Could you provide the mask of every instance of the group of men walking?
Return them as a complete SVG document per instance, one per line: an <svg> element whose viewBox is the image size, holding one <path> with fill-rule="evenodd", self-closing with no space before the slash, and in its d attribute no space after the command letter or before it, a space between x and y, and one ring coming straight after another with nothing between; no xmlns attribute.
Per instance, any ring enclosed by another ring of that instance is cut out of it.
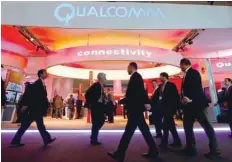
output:
<svg viewBox="0 0 232 162"><path fill-rule="evenodd" d="M181 147L182 144L176 129L173 117L178 107L182 107L184 113L184 117L183 121L186 138L186 147L182 152L189 156L195 156L197 152L193 129L194 122L197 120L205 131L209 140L209 153L205 153L205 157L211 159L221 157L221 152L218 146L214 130L207 118L206 113L206 109L208 106L208 102L203 91L200 73L191 67L191 62L187 59L182 59L180 62L180 67L184 74L183 82L181 88L181 95L179 95L175 84L168 81L169 77L165 72L160 74L160 79L162 83L155 91L150 102L144 86L144 82L142 76L137 71L138 68L135 62L130 63L127 70L129 75L131 75L125 97L123 101L127 108L128 120L123 134L117 149L113 152L109 152L108 156L120 162L124 161L126 152L132 137L137 127L139 128L149 148L148 152L142 155L143 157L151 159L157 159L159 154L158 149L147 124L144 117L144 111L152 111L155 117L154 116L155 123L160 123L156 125L157 135L161 137L161 144L158 146L162 149L168 149L168 136L170 131L173 137L174 141L170 146L175 147ZM38 73L39 80L34 83L32 90L34 90L36 95L35 100L28 101L27 94L30 91L24 93L25 99L24 107L23 107L22 112L28 111L28 119L21 126L11 142L12 146L22 146L20 141L23 134L33 121L36 121L39 130L45 145L53 142L56 138L52 138L46 130L43 121L43 116L48 105L46 87L43 82L47 75L46 70L40 70ZM106 75L103 73L98 73L98 82L95 83L90 87L85 96L87 101L90 106L92 118L92 122L91 145L102 145L98 140L98 134L105 121L104 112L105 102L104 83L106 79Z"/></svg>
<svg viewBox="0 0 232 162"><path fill-rule="evenodd" d="M151 100L153 121L155 125L157 135L155 136L161 139L161 143L160 147L164 149L168 149L168 138L169 130L173 137L173 143L169 146L176 147L182 147L181 141L177 132L175 124L173 117L178 109L182 109L184 116L183 121L186 138L186 149L184 150L187 155L194 156L196 155L196 143L193 130L194 121L198 121L205 131L207 136L209 140L209 144L210 152L204 155L208 158L216 157L221 155L217 142L216 137L214 130L209 121L206 114L209 103L204 93L202 86L201 77L198 71L192 68L189 59L182 59L180 63L180 67L184 73L184 76L181 87L181 95L178 94L177 87L172 83L168 81L168 73L160 73L160 79L162 84L156 88ZM157 82L154 80L154 86ZM163 134L161 133L163 129Z"/></svg>

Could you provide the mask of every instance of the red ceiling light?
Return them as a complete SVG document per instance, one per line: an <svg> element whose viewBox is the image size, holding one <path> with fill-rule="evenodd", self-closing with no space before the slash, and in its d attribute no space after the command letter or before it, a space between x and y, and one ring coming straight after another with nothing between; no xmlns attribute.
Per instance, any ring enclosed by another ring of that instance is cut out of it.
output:
<svg viewBox="0 0 232 162"><path fill-rule="evenodd" d="M50 50L45 46L31 33L29 29L26 28L28 27L18 26L14 26L12 27L16 27L20 30L18 30L20 34L21 34L25 37L27 41L31 42L35 47L36 45L36 51L39 51L39 49L43 50L46 54L49 54L50 52Z"/></svg>

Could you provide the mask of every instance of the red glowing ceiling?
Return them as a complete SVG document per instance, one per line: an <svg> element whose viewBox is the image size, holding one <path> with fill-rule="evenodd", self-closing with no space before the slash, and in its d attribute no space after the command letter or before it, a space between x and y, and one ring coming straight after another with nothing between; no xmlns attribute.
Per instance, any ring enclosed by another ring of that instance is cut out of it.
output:
<svg viewBox="0 0 232 162"><path fill-rule="evenodd" d="M27 27L28 30L45 46L52 51L55 51L67 48L80 46L93 45L137 45L152 46L161 48L170 49L170 50L184 38L188 34L189 30L128 30L106 30L84 29L67 29L57 28L35 27ZM26 40L24 36L20 34L17 27L2 25L2 39L10 42L24 47L29 50L29 55L34 56L44 56L45 52L41 50L37 51L35 46L30 42Z"/></svg>
<svg viewBox="0 0 232 162"><path fill-rule="evenodd" d="M179 29L175 30L108 30L86 29L67 29L59 28L37 27L27 27L28 30L46 47L53 52L67 48L74 47L92 45L133 45L150 46L172 50L180 41L184 39L186 35L191 31ZM193 41L193 45L186 45L185 49L181 53L185 56L194 56L203 55L208 52L213 52L232 48L232 29L206 29L199 34ZM47 54L42 50L36 51L36 47L30 42L25 39L25 37L18 32L18 28L16 27L5 25L1 25L2 31L1 29L2 40L19 45L27 49L29 56L46 56Z"/></svg>

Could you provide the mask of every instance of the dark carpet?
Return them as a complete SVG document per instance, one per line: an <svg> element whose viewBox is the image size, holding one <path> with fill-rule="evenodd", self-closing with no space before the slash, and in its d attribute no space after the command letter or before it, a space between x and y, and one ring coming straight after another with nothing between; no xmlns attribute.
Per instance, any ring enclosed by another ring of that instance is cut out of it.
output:
<svg viewBox="0 0 232 162"><path fill-rule="evenodd" d="M26 133L21 142L27 144L23 147L19 148L9 148L9 144L14 134L15 133L2 133L2 145L2 162L114 162L107 155L107 151L112 151L116 148L121 137L122 133L100 133L100 140L104 145L97 147L91 147L89 144L89 133L53 133L52 136L58 139L51 145L46 148L42 147L42 141L40 135L37 133ZM198 156L193 158L186 157L180 154L179 150L175 149L172 149L168 151L161 151L160 157L161 157L163 162L207 162L211 161L204 158L203 153L208 152L208 141L205 134L201 132L197 132L196 135L197 142ZM136 133L133 138L130 145L127 153L126 162L144 162L149 161L143 158L139 155L147 151L147 147L145 141L140 133ZM221 149L223 153L223 159L216 161L225 162L232 162L232 140L228 138L228 133L224 132L217 132L218 141ZM185 142L185 137L183 132L179 132L184 144ZM158 145L161 141L156 140Z"/></svg>

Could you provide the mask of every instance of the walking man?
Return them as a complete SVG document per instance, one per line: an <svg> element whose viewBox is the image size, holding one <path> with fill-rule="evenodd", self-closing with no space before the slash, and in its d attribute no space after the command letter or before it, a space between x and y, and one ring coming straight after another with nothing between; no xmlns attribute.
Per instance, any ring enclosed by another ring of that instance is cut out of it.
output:
<svg viewBox="0 0 232 162"><path fill-rule="evenodd" d="M106 109L106 96L104 92L104 83L106 79L106 75L103 73L99 73L97 77L98 79L98 81L91 86L87 91L85 95L85 97L87 101L90 105L92 122L91 140L91 142L90 142L92 146L97 146L102 144L98 141L98 135L101 128L104 125L105 121L105 114L104 116Z"/></svg>
<svg viewBox="0 0 232 162"><path fill-rule="evenodd" d="M23 121L22 124L13 139L11 143L12 148L13 147L17 147L24 146L24 144L21 144L21 138L25 132L30 126L33 121L37 122L36 123L41 136L42 136L45 147L46 146L56 140L56 138L51 138L50 134L46 131L46 128L44 124L43 117L44 116L46 116L48 107L49 107L49 103L47 97L47 92L46 87L44 83L44 81L47 77L47 73L45 69L42 69L38 71L38 75L39 79L33 84L29 86L32 86L28 88L27 89L24 94L21 102L22 106L21 111L22 112L28 111L28 119Z"/></svg>
<svg viewBox="0 0 232 162"><path fill-rule="evenodd" d="M128 86L126 94L125 99L124 99L126 103L128 115L128 121L126 126L125 131L120 141L119 145L117 149L114 153L108 153L109 156L114 159L120 162L123 162L125 157L126 150L127 150L132 137L137 127L139 128L146 142L149 147L149 149L148 153L144 154L143 153L143 157L151 159L156 159L158 155L157 147L146 122L144 116L144 111L146 110L150 111L150 107L147 93L144 86L144 82L142 77L137 71L137 65L135 62L131 62L128 67L128 74L131 75Z"/></svg>
<svg viewBox="0 0 232 162"><path fill-rule="evenodd" d="M151 105L152 119L155 127L156 133L155 139L156 138L162 138L162 125L163 115L163 111L161 106L159 106L159 95L160 87L158 85L156 80L152 80L152 83L154 90L151 100Z"/></svg>
<svg viewBox="0 0 232 162"><path fill-rule="evenodd" d="M203 155L207 158L211 159L222 156L221 155L221 153L218 147L218 145L216 137L215 132L206 115L206 109L208 106L208 102L205 95L203 91L202 83L200 73L196 70L192 68L191 67L191 62L187 59L183 58L180 62L180 67L181 69L184 73L184 77L182 83L181 97L181 101L183 105L184 117L183 122L185 131L186 139L186 147L184 151L186 155L191 156L195 156L196 154L196 150L195 146L196 144L193 129L194 122L197 120L203 128L209 140L209 144L210 152Z"/></svg>
<svg viewBox="0 0 232 162"><path fill-rule="evenodd" d="M177 131L173 117L177 109L180 105L180 98L175 84L168 81L169 77L169 75L165 72L164 72L160 74L160 79L162 83L159 93L159 105L161 110L162 108L164 116L163 119L163 135L160 147L164 149L167 149L168 147L168 143L169 131L170 131L173 137L173 143L169 145L173 147L180 147L182 146L180 138L177 132Z"/></svg>

